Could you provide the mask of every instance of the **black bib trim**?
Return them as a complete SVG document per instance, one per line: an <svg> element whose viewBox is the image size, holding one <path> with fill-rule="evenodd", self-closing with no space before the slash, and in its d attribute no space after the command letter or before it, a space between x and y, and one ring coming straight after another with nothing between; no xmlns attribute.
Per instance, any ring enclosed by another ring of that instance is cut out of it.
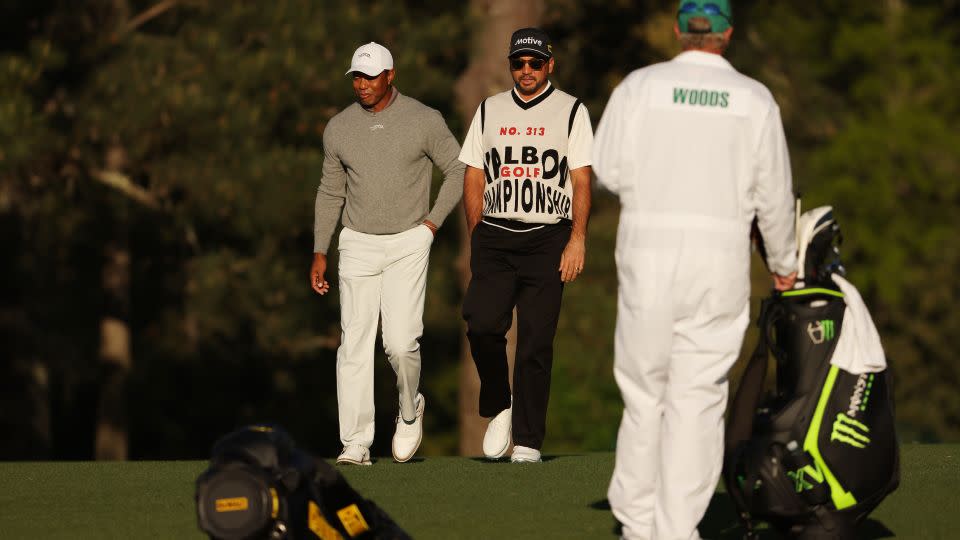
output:
<svg viewBox="0 0 960 540"><path fill-rule="evenodd" d="M515 103L522 109L527 110L542 102L554 92L555 88L551 83L551 86L545 91L535 98L529 101L524 101L518 96L518 92L514 89L510 92Z"/></svg>

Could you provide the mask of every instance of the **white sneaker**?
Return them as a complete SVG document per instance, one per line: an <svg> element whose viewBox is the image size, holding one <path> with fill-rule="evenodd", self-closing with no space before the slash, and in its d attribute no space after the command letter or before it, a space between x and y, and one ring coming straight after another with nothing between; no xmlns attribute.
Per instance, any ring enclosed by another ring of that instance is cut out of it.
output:
<svg viewBox="0 0 960 540"><path fill-rule="evenodd" d="M516 463L537 463L541 462L541 452L535 449L523 446L514 446L514 447L511 457L511 462Z"/></svg>
<svg viewBox="0 0 960 540"><path fill-rule="evenodd" d="M344 448L335 462L339 465L343 465L347 464L354 465L371 465L369 449L360 445L349 445Z"/></svg>
<svg viewBox="0 0 960 540"><path fill-rule="evenodd" d="M486 458L493 459L497 459L502 457L506 454L511 442L512 418L512 399L510 407L502 411L490 421L486 430L483 442L483 451Z"/></svg>
<svg viewBox="0 0 960 540"><path fill-rule="evenodd" d="M397 417L395 434L392 441L392 452L394 460L399 463L403 463L411 459L421 444L423 431L422 426L422 421L425 404L425 400L422 394L418 394L416 400L417 405L415 418L412 423L407 423L399 413Z"/></svg>

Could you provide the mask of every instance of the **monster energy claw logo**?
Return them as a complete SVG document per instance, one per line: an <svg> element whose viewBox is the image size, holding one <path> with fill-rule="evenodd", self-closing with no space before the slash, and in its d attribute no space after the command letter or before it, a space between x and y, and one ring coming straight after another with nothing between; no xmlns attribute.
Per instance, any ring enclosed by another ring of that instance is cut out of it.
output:
<svg viewBox="0 0 960 540"><path fill-rule="evenodd" d="M834 321L828 319L809 323L807 327L807 332L812 342L818 345L826 341L832 340L835 336L835 328Z"/></svg>
<svg viewBox="0 0 960 540"><path fill-rule="evenodd" d="M851 418L843 413L838 413L834 423L830 440L849 445L858 448L863 449L871 442L867 435L870 429L864 424Z"/></svg>

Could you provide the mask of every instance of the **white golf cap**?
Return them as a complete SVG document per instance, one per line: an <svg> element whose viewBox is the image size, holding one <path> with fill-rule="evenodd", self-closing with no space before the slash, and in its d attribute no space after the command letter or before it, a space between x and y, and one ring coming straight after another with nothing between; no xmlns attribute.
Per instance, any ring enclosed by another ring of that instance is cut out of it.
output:
<svg viewBox="0 0 960 540"><path fill-rule="evenodd" d="M345 73L348 75L353 72L360 72L370 76L376 76L385 70L393 69L393 59L389 50L383 46L375 42L371 42L361 46L354 52L352 59L350 69Z"/></svg>

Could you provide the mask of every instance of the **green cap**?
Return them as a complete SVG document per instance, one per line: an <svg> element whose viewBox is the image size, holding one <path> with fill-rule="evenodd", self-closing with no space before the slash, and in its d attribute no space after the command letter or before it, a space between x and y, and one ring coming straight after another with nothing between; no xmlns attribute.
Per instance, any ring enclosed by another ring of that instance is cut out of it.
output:
<svg viewBox="0 0 960 540"><path fill-rule="evenodd" d="M711 24L710 32L715 33L723 32L732 26L732 10L729 0L680 0L677 15L678 26L681 32L688 33L688 23L691 18L700 17L708 19Z"/></svg>

